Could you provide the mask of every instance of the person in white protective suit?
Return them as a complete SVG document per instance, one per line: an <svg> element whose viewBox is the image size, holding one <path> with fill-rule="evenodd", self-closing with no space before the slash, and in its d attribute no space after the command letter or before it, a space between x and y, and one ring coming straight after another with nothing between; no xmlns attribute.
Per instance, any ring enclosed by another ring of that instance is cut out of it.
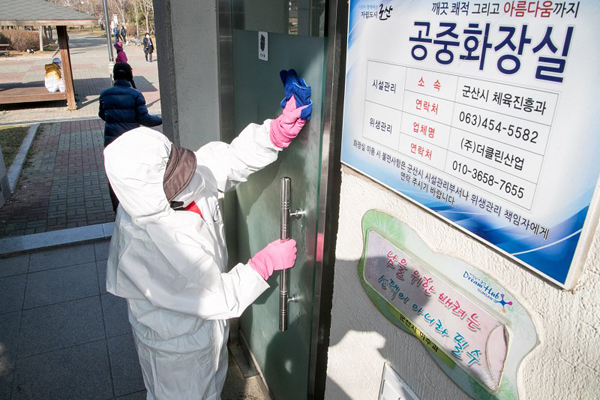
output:
<svg viewBox="0 0 600 400"><path fill-rule="evenodd" d="M297 136L305 122L300 116L303 107L297 108L293 95L288 101L282 115L261 125L249 124L231 144L219 142L209 143L195 152L175 146L163 134L144 127L125 132L104 150L106 173L120 202L110 245L107 273L107 291L115 295L126 298L135 341L149 399L218 399L224 384L228 363L227 348L228 328L227 319L237 317L268 287L266 280L274 271L293 267L296 256L296 243L292 240L285 241L275 240L246 263L240 263L228 272L223 221L218 204L218 192L223 192L246 180L249 175L276 160L278 153Z"/></svg>
<svg viewBox="0 0 600 400"><path fill-rule="evenodd" d="M61 58L54 58L50 64L45 64L45 86L49 92L53 93L56 92L65 92L66 88L64 80L62 76L61 65Z"/></svg>

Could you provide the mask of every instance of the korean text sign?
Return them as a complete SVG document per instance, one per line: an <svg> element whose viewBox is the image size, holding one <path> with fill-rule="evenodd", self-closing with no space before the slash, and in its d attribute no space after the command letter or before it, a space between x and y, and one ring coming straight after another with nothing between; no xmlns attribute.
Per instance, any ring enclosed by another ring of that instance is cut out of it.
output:
<svg viewBox="0 0 600 400"><path fill-rule="evenodd" d="M439 277L425 265L419 262L391 244L375 232L370 232L364 276L366 282L412 322L406 325L423 334L423 339L431 338L442 347L442 351L451 356L454 362L485 385L490 391L495 392L499 387L507 351L508 332L502 323L475 302L463 295L444 279ZM432 343L431 348L437 351L437 345ZM403 323L409 322L404 318Z"/></svg>
<svg viewBox="0 0 600 400"><path fill-rule="evenodd" d="M595 38L600 34L600 3L589 1L416 2L399 0L383 1L350 1L342 162L370 176L446 219L563 287L572 287L585 257L584 249L594 228L595 192L600 172L600 136L596 133L600 114L596 109L600 57Z"/></svg>
<svg viewBox="0 0 600 400"><path fill-rule="evenodd" d="M381 211L369 210L362 216L363 252L357 266L358 277L366 294L382 315L400 329L412 335L423 344L440 368L471 397L480 400L494 398L515 400L520 398L517 379L519 369L527 355L534 349L538 341L534 324L525 308L506 288L475 266L449 255L433 251L414 230L405 223Z"/></svg>

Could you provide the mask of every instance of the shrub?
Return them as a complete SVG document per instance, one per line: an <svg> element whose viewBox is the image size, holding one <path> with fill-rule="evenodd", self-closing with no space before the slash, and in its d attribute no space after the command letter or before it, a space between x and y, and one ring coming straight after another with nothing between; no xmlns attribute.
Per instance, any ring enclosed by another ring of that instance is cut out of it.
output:
<svg viewBox="0 0 600 400"><path fill-rule="evenodd" d="M25 51L28 49L32 49L39 50L39 31L32 31L17 29L13 29L11 30L4 30L0 31L0 43L6 43L10 44L10 49L17 51ZM49 40L44 36L44 45L49 44Z"/></svg>

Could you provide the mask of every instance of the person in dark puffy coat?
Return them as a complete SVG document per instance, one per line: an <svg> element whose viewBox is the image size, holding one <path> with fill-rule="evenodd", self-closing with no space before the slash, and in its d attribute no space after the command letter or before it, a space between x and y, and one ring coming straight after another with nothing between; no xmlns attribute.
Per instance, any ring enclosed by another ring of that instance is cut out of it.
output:
<svg viewBox="0 0 600 400"><path fill-rule="evenodd" d="M121 39L122 37L122 42L123 44L127 44L127 30L125 25L122 25L120 33Z"/></svg>
<svg viewBox="0 0 600 400"><path fill-rule="evenodd" d="M104 148L122 134L128 131L142 126L151 127L157 126L162 124L161 117L150 115L147 110L145 98L140 91L136 90L131 66L126 63L116 63L113 69L114 86L105 90L100 94L99 103L99 117L105 121L104 140ZM110 189L111 200L115 211L118 205L118 201L111 187Z"/></svg>
<svg viewBox="0 0 600 400"><path fill-rule="evenodd" d="M132 69L130 65L126 63L116 63L113 70L114 86L102 92L99 100L100 106L98 115L105 121L104 142L105 147L118 137L125 132L141 126L154 127L162 124L162 118L148 114L145 99L141 92L134 89Z"/></svg>

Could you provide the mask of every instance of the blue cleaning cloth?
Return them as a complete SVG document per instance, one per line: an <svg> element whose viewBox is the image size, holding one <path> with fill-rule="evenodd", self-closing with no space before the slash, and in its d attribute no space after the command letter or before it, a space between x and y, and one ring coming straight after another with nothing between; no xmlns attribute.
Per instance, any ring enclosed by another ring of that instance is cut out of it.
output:
<svg viewBox="0 0 600 400"><path fill-rule="evenodd" d="M294 68L289 70L281 70L280 75L285 91L285 96L281 103L281 108L285 108L286 103L290 99L292 95L295 97L297 107L308 106L301 111L301 119L310 120L312 111L311 91L311 87L306 85L305 79L299 78Z"/></svg>

